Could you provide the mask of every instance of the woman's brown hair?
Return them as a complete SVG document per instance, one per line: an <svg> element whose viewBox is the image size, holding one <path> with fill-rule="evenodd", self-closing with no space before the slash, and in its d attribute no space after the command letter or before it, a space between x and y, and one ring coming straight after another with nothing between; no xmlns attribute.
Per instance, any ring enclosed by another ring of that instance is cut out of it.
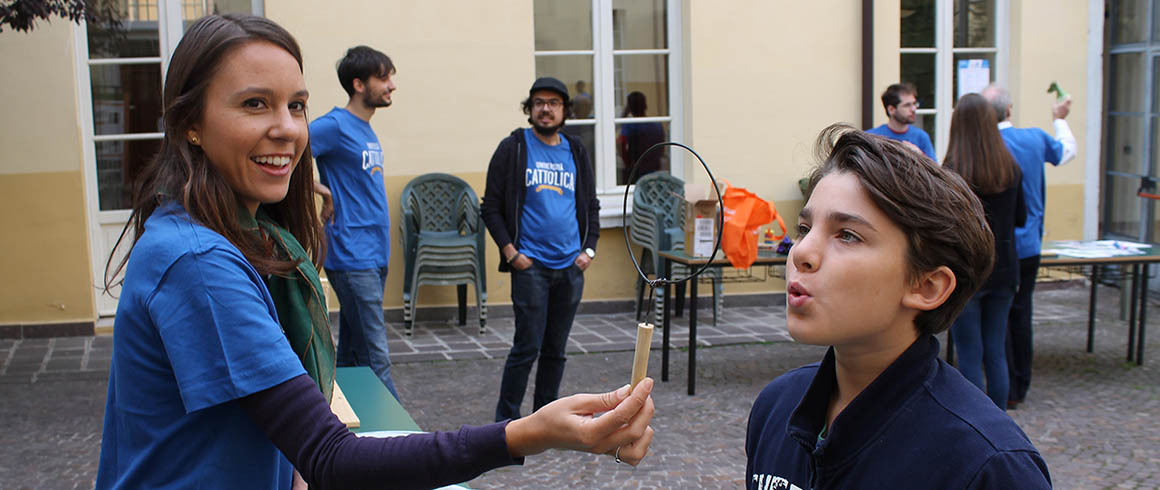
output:
<svg viewBox="0 0 1160 490"><path fill-rule="evenodd" d="M961 97L953 110L947 151L943 165L961 175L971 186L972 190L981 195L998 193L1010 187L1016 177L1016 163L1002 139L997 128L998 119L991 104L981 95L972 93Z"/></svg>
<svg viewBox="0 0 1160 490"><path fill-rule="evenodd" d="M186 134L202 116L207 88L228 53L244 44L256 41L269 42L284 49L295 58L301 71L302 59L300 48L291 34L272 21L258 16L228 14L203 17L193 24L177 46L168 68L163 95L164 136L159 152L134 183L132 213L114 248L114 254L131 226L134 244L145 231L145 223L158 207L168 201L176 201L198 223L222 235L238 248L252 265L262 274L288 275L296 268L296 261L271 255L269 246L256 234L242 229L238 217L239 202L234 191L210 163L201 149L187 141ZM315 209L311 152L306 148L291 175L287 195L280 202L262 204L261 208L277 223L290 231L307 251L316 267L321 265L325 252L321 222ZM106 265L105 287L107 292L119 282L113 281L125 267L129 253L113 268L112 253Z"/></svg>

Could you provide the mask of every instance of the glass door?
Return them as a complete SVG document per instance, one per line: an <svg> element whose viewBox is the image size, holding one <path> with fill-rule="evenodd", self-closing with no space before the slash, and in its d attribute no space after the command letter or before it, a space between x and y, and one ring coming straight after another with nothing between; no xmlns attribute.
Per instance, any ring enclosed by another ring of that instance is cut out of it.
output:
<svg viewBox="0 0 1160 490"><path fill-rule="evenodd" d="M1157 201L1140 197L1137 192L1149 182L1156 182L1160 129L1160 35L1153 19L1159 12L1155 2L1147 0L1115 0L1109 2L1107 67L1104 163L1101 230L1104 237L1147 242L1155 241L1157 226ZM1151 194L1160 193L1160 189L1153 188Z"/></svg>
<svg viewBox="0 0 1160 490"><path fill-rule="evenodd" d="M86 171L94 284L98 314L106 317L115 313L119 287L110 294L103 292L106 263L118 264L128 247L118 248L118 255L110 259L110 255L130 216L132 183L159 149L163 135L161 94L164 74L173 51L185 30L195 20L209 13L252 12L262 7L251 0L216 1L212 0L114 0L119 22L106 25L83 25L78 27L77 46L81 106L90 109L90 114L82 118L85 141ZM133 237L129 234L123 237L127 244Z"/></svg>

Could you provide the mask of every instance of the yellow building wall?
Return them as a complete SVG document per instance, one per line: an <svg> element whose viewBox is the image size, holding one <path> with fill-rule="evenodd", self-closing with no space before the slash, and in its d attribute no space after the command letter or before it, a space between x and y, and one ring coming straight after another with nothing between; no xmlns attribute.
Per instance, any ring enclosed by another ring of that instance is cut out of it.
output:
<svg viewBox="0 0 1160 490"><path fill-rule="evenodd" d="M0 66L6 67L0 81L0 101L4 102L0 115L0 243L0 269L5 275L0 284L0 325L93 321L94 312L79 128L72 26L65 19L55 19L50 23L40 22L30 34L7 30L0 34Z"/></svg>
<svg viewBox="0 0 1160 490"><path fill-rule="evenodd" d="M388 309L402 306L403 268L400 193L408 181L426 172L452 173L468 181L482 198L488 161L497 144L515 128L527 124L519 106L535 77L532 3L527 0L486 2L371 0L347 2L340 8L319 9L314 2L302 0L267 1L266 16L286 27L297 38L303 50L305 77L311 95L308 103L311 119L322 115L335 106L345 106L349 98L338 82L335 67L348 48L364 43L389 55L398 70L392 78L397 86L391 107L378 110L370 122L383 145L384 171L392 221L391 240L392 251L384 302ZM510 304L508 275L497 272L498 251L488 235L487 268L489 303ZM424 286L420 292L420 306L455 304L455 287ZM585 298L596 298L598 293L590 287ZM474 304L474 291L469 291L469 304ZM363 12L367 15L350 16L350 12ZM329 306L338 307L332 296Z"/></svg>
<svg viewBox="0 0 1160 490"><path fill-rule="evenodd" d="M535 75L533 1L499 0L486 2L363 0L323 9L305 0L266 1L266 15L289 29L302 44L312 118L347 102L333 68L348 47L364 43L390 54L397 65L395 103L371 121L383 144L393 223L400 223L398 196L407 180L435 170L463 176L482 196L487 162L498 141L514 128L527 124L518 106ZM802 201L796 182L811 167L813 139L822 127L839 120L857 124L861 115L861 3L850 1L837 8L830 2L699 2L683 1L684 76L685 138L712 166L718 176L744 186L776 204L792 233ZM28 33L0 33L0 65L21 67L0 77L0 183L1 269L12 279L0 283L0 324L90 321L94 318L90 254L71 24L59 18ZM1048 0L1011 0L1011 88L1015 100L1014 123L1050 129L1048 82L1056 80L1075 96L1086 94L1086 5L1061 8ZM1047 238L1077 238L1082 231L1083 160L1048 170ZM604 229L597 259L587 276L586 300L631 298L635 282L620 229ZM898 2L875 2L875 93L898 78ZM497 251L488 237L488 299L495 304L510 304L508 275L496 272ZM384 305L400 307L403 269L398 226L392 232L393 256ZM423 306L453 304L454 288L425 287L421 294ZM781 292L782 282L728 284L729 293ZM1076 99L1069 122L1084 155L1084 103ZM706 177L690 158L684 179L703 183ZM1053 11L1053 22L1043 22L1039 12ZM886 119L876 109L875 124Z"/></svg>
<svg viewBox="0 0 1160 490"><path fill-rule="evenodd" d="M1011 121L1018 127L1039 127L1053 135L1051 105L1055 97L1045 91L1052 81L1057 81L1073 98L1068 122L1077 142L1077 158L1062 167L1046 166L1046 186L1045 239L1081 239L1083 230L1083 191L1086 165L1099 165L1098 161L1088 162L1084 161L1087 117L1100 117L1100 114L1086 114L1087 75L1088 11L1086 3L1069 4L1065 7L1051 0L1012 0L1011 5L1011 47L1010 86L1013 102ZM1100 185L1097 181L1087 185Z"/></svg>
<svg viewBox="0 0 1160 490"><path fill-rule="evenodd" d="M267 1L265 15L288 29L297 38L303 50L306 84L311 93L308 105L311 118L319 117L335 106L346 106L348 97L338 82L335 65L348 48L364 43L389 55L398 69L393 78L397 86L391 107L379 110L370 122L382 142L385 176L411 176L433 171L461 174L486 171L487 161L500 140L527 120L519 107L534 79L532 13L530 1L461 2L448 0L416 1L397 0L381 1L365 0L344 2L341 7L318 8L318 3L304 0Z"/></svg>
<svg viewBox="0 0 1160 490"><path fill-rule="evenodd" d="M711 166L716 177L746 188L776 205L792 235L803 200L797 181L806 175L813 162L813 143L820 130L833 122L859 123L861 116L861 3L850 1L838 9L830 2L689 2L687 6L689 64L687 81L692 146ZM876 80L897 77L897 4L892 8L880 7L875 10L878 36L875 46ZM777 292L785 290L782 280L768 282L727 284L726 293ZM688 159L686 181L706 183L707 178L695 159Z"/></svg>
<svg viewBox="0 0 1160 490"><path fill-rule="evenodd" d="M517 106L534 76L534 15L529 1L491 2L486 8L442 2L385 2L374 7L407 21L396 25L377 16L349 20L339 12L320 12L306 19L297 14L310 5L300 0L267 4L267 15L287 27L303 45L313 118L347 101L334 75L334 64L348 47L364 43L388 53L397 66L395 104L375 115L371 122L382 141L393 224L400 222L398 195L408 180L427 171L451 172L467 180L482 196L487 160L499 140L516 126L527 125ZM860 119L861 33L860 4L839 10L830 5L753 2L744 4L684 2L686 138L706 158L718 176L744 186L776 204L792 234L802 202L796 181L810 169L814 137L826 125L840 120L856 124ZM587 275L586 300L632 298L637 276L624 249L622 229L603 229L596 261ZM875 6L875 86L894 83L898 72L898 5ZM510 304L509 277L494 270L499 256L489 236L487 246L489 303ZM385 297L387 308L402 306L402 255L393 252ZM454 304L454 287L423 287L421 306ZM781 292L785 283L778 281L727 284L726 293ZM686 181L704 181L704 175L690 158ZM402 250L398 227L392 230L392 250ZM345 26L340 32L329 27L337 22ZM731 35L720 35L726 24Z"/></svg>

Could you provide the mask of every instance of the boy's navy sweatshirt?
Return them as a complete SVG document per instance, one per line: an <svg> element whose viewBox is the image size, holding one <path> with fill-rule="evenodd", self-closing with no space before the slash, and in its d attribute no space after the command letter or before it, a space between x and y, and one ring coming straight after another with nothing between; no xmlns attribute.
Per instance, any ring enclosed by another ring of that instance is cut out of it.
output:
<svg viewBox="0 0 1160 490"><path fill-rule="evenodd" d="M1046 463L1027 437L1010 417L952 367L938 358L939 342L931 335L922 335L841 412L820 440L830 397L836 387L834 348L830 348L822 361L789 372L772 381L757 398L750 415L746 445L747 460L746 485L751 490L779 489L882 488L950 489L1003 488L1036 489L1052 487Z"/></svg>

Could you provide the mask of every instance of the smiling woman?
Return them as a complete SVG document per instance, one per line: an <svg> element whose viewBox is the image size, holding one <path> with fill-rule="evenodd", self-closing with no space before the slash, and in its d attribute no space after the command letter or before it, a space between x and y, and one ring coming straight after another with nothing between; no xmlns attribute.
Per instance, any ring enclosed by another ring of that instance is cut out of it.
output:
<svg viewBox="0 0 1160 490"><path fill-rule="evenodd" d="M635 465L646 455L652 436L651 380L600 395L576 395L556 401L525 418L452 431L385 439L357 438L328 408L334 384L335 349L317 269L324 255L320 220L314 208L313 179L305 105L307 98L299 48L292 36L274 22L254 16L209 16L193 24L176 49L167 75L163 98L165 135L159 152L136 185L131 225L136 233L127 262L117 314L97 488L292 488L296 470L311 488L428 488L464 481L495 467L522 463L523 457L557 447L611 455Z"/></svg>
<svg viewBox="0 0 1160 490"><path fill-rule="evenodd" d="M244 44L226 56L206 92L206 104L200 121L189 130L190 137L198 140L209 161L235 192L239 200L252 214L260 203L276 203L286 196L291 174L307 147L308 135L306 115L306 101L308 94L300 68L292 54L272 43L255 41Z"/></svg>

